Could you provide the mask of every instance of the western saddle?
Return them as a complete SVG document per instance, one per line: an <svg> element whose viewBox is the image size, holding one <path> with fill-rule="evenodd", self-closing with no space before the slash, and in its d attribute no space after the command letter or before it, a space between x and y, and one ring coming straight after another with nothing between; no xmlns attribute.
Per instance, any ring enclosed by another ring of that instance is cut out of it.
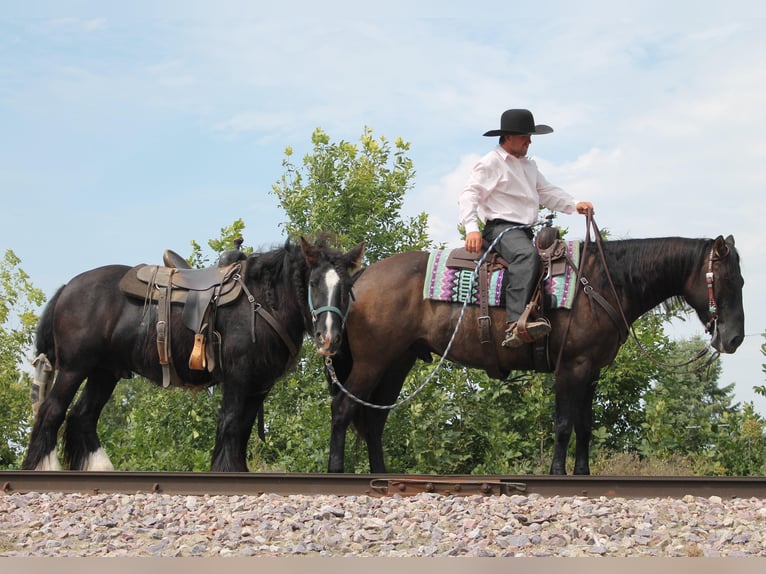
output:
<svg viewBox="0 0 766 574"><path fill-rule="evenodd" d="M172 304L183 304L182 317L183 324L194 332L194 344L188 363L189 369L213 371L216 365L216 349L220 349L220 334L214 329L216 308L235 302L245 288L242 278L248 259L241 250L242 238L235 240L235 248L220 255L217 265L201 269L192 269L185 259L172 250L165 250L163 257L164 266L140 265L130 269L120 281L120 289L127 294L144 300L145 307L152 303L157 303L156 340L160 363L163 371L163 387L168 386L178 378L172 367L170 317ZM214 345L207 344L210 339Z"/></svg>

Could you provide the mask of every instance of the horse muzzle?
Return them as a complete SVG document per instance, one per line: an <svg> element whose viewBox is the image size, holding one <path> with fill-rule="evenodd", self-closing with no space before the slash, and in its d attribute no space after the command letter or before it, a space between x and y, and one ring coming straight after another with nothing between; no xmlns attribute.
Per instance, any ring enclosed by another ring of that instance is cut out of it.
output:
<svg viewBox="0 0 766 574"><path fill-rule="evenodd" d="M725 325L719 324L715 330L711 342L712 347L721 353L730 354L734 353L742 343L744 340L744 329L734 329L736 330L727 329Z"/></svg>
<svg viewBox="0 0 766 574"><path fill-rule="evenodd" d="M322 333L316 332L314 336L314 342L317 353L324 357L332 357L337 353L341 342L341 336L340 334Z"/></svg>

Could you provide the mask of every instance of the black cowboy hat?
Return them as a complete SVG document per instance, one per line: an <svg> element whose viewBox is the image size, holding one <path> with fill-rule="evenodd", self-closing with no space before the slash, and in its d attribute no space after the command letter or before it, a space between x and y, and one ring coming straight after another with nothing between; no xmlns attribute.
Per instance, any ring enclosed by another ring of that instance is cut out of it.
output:
<svg viewBox="0 0 766 574"><path fill-rule="evenodd" d="M539 135L551 133L553 130L550 126L542 124L536 125L532 114L529 110L523 109L508 109L501 116L501 124L500 129L487 131L483 136L497 136L505 134L532 134Z"/></svg>

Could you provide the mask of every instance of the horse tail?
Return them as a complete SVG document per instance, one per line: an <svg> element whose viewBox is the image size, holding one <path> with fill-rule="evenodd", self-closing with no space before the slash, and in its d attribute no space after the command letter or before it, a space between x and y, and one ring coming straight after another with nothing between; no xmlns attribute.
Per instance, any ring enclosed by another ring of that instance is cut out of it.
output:
<svg viewBox="0 0 766 574"><path fill-rule="evenodd" d="M45 307L37 325L36 334L36 351L38 355L43 354L47 356L51 363L55 364L56 360L55 351L55 342L53 332L53 322L55 305L65 286L61 286L56 292Z"/></svg>
<svg viewBox="0 0 766 574"><path fill-rule="evenodd" d="M40 407L52 386L54 377L56 359L55 342L53 332L53 322L55 305L64 287L62 286L56 292L44 309L37 326L36 333L36 348L37 354L32 363L34 370L34 374L30 390L30 398L32 405L33 416L36 418Z"/></svg>

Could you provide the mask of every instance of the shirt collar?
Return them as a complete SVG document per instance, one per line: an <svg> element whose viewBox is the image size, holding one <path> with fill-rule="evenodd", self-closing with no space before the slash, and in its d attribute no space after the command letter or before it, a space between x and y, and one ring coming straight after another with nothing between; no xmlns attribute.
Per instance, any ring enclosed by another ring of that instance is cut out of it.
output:
<svg viewBox="0 0 766 574"><path fill-rule="evenodd" d="M495 151L502 159L506 160L510 155L502 146L498 144L495 149Z"/></svg>
<svg viewBox="0 0 766 574"><path fill-rule="evenodd" d="M495 149L496 153L498 153L503 160L506 161L509 159L516 160L528 159L528 156L524 156L521 158L517 158L506 151L502 146L498 144Z"/></svg>

